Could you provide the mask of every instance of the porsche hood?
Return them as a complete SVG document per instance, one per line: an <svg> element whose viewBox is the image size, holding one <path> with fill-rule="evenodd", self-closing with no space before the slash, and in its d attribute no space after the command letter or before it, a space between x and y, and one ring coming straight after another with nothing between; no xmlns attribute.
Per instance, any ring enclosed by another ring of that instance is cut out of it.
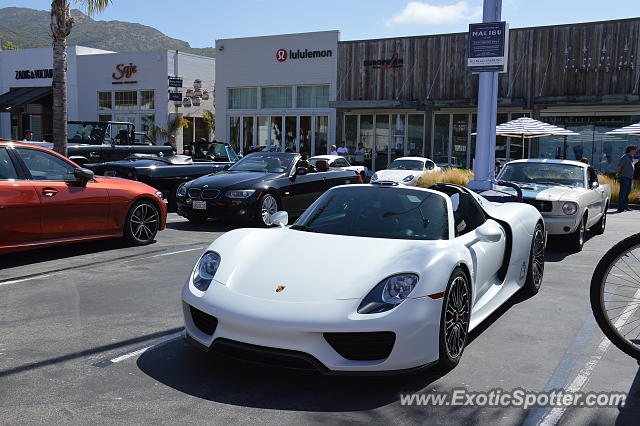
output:
<svg viewBox="0 0 640 426"><path fill-rule="evenodd" d="M296 302L323 302L341 299L362 299L382 280L397 273L410 272L421 275L421 271L415 269L417 264L422 268L446 255L447 241L413 241L390 239L356 237L314 233L288 229L241 229L227 233L212 244L209 249L221 254L221 263L214 280L227 286L230 291L260 299ZM365 264L369 267L362 267L364 258ZM425 296L417 293L411 296ZM420 276L420 283L425 278Z"/></svg>

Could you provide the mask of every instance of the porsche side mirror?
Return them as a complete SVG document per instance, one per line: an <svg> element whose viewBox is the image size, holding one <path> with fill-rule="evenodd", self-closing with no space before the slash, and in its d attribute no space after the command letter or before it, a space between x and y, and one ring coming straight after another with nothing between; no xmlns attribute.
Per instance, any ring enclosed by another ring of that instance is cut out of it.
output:
<svg viewBox="0 0 640 426"><path fill-rule="evenodd" d="M281 227L285 227L288 223L288 213L285 211L277 211L271 215L271 224L274 225Z"/></svg>
<svg viewBox="0 0 640 426"><path fill-rule="evenodd" d="M309 171L308 168L304 167L297 167L296 171L296 175L300 175L301 176L308 174Z"/></svg>
<svg viewBox="0 0 640 426"><path fill-rule="evenodd" d="M502 232L500 228L496 225L492 223L485 223L485 224L476 229L476 234L480 242L498 242L502 237Z"/></svg>
<svg viewBox="0 0 640 426"><path fill-rule="evenodd" d="M92 170L85 168L78 168L74 169L74 177L83 182L91 181L94 177L94 173Z"/></svg>

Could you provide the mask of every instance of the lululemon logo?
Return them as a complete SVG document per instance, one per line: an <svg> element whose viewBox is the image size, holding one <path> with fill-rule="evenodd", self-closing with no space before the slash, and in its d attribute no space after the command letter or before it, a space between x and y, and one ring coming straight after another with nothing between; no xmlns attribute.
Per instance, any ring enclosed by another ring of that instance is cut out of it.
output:
<svg viewBox="0 0 640 426"><path fill-rule="evenodd" d="M286 50L284 49L278 49L276 53L276 58L279 62L283 62L286 61L288 55Z"/></svg>

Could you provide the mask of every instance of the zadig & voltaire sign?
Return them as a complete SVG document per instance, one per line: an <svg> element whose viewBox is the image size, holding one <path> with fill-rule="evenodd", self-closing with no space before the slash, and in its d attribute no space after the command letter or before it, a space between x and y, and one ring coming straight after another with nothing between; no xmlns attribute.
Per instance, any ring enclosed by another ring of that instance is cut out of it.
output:
<svg viewBox="0 0 640 426"><path fill-rule="evenodd" d="M16 70L15 79L37 79L52 78L53 73L53 69L40 69L38 70Z"/></svg>

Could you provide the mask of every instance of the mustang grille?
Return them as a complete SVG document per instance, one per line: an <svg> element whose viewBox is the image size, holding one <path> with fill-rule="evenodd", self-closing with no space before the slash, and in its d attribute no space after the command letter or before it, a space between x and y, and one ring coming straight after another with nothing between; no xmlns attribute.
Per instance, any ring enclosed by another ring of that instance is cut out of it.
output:
<svg viewBox="0 0 640 426"><path fill-rule="evenodd" d="M211 199L215 198L219 195L220 191L217 189L205 189L203 190L202 191L202 198L205 199Z"/></svg>
<svg viewBox="0 0 640 426"><path fill-rule="evenodd" d="M396 335L392 332L356 332L352 333L324 333L324 337L334 350L344 358L350 360L379 360L387 358L391 352L395 343Z"/></svg>
<svg viewBox="0 0 640 426"><path fill-rule="evenodd" d="M213 335L217 326L218 322L216 318L197 309L192 306L189 306L192 319L195 325L199 330L208 335Z"/></svg>
<svg viewBox="0 0 640 426"><path fill-rule="evenodd" d="M188 190L188 194L190 198L200 198L202 191L201 189L197 188L192 188Z"/></svg>
<svg viewBox="0 0 640 426"><path fill-rule="evenodd" d="M550 201L542 200L528 199L524 199L523 201L528 204L533 206L541 212L551 212L552 210L552 202Z"/></svg>

